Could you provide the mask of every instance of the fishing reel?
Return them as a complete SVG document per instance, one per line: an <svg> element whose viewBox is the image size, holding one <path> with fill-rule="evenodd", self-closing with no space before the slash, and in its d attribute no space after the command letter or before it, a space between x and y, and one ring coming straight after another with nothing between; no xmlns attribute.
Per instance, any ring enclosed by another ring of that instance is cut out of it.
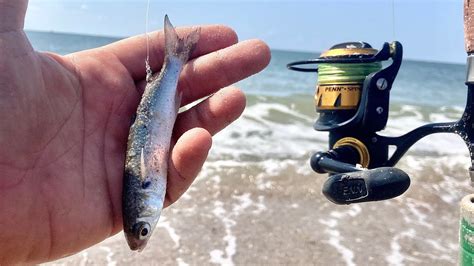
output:
<svg viewBox="0 0 474 266"><path fill-rule="evenodd" d="M435 133L455 133L461 136L467 145L473 161L472 140L474 135L471 109L473 94L470 88L473 78L469 82L469 70L467 83L469 87L467 105L462 118L456 122L427 124L399 137L380 136L378 132L384 129L387 123L389 112L390 91L402 62L403 49L401 43L400 42L384 43L379 51L364 42L349 42L336 45L321 54L319 58L289 63L287 67L292 70L303 72L318 72L318 81L315 96L316 112L320 115L314 124L315 131L329 131L329 150L315 153L310 160L312 169L318 173L330 173L323 186L323 194L331 201L337 204L346 204L390 199L402 194L410 187L410 178L404 171L393 167L414 143L426 136ZM390 60L390 65L383 67L382 62ZM389 156L389 147L395 148L394 153ZM470 167L471 180L474 176L474 168ZM304 65L316 65L316 67L301 67Z"/></svg>

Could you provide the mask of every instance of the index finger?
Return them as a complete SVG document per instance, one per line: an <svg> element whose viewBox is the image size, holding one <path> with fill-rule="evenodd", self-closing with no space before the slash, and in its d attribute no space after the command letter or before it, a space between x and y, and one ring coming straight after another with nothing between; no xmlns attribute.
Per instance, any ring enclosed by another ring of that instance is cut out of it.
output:
<svg viewBox="0 0 474 266"><path fill-rule="evenodd" d="M114 54L130 73L135 81L143 80L146 76L145 61L147 54L146 34L125 39L106 46L102 48ZM200 37L195 49L190 59L236 44L238 40L236 33L231 28L221 25L210 25L208 26L200 26L201 30ZM159 70L164 60L164 35L163 31L158 31L149 34L149 62L152 69L155 72ZM180 37L187 36L195 27L180 27L176 29Z"/></svg>

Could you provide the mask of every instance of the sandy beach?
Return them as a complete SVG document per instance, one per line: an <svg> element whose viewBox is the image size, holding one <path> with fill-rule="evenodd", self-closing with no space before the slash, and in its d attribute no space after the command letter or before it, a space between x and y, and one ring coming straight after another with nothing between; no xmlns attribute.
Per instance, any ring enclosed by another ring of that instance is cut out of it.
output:
<svg viewBox="0 0 474 266"><path fill-rule="evenodd" d="M415 157L410 156L401 163L412 177L412 184L408 192L398 198L388 201L345 206L337 206L327 201L320 192L324 176L311 173L303 160L299 163L280 161L270 164L250 163L245 167L230 164L224 165L214 162L208 163L194 185L179 202L166 210L147 248L141 254L129 251L122 233L76 255L51 263L53 265L120 265L136 264L147 265L393 265L452 265L456 263L458 251L458 202L470 189L463 163L452 164L452 168L438 167L444 158L426 157L421 164L421 171L409 165L417 163ZM444 171L446 177L440 177L439 171Z"/></svg>

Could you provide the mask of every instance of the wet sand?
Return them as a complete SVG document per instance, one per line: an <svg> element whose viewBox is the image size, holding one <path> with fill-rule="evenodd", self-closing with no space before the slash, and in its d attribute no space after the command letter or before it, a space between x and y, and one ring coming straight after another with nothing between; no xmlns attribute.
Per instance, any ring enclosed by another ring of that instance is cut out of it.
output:
<svg viewBox="0 0 474 266"><path fill-rule="evenodd" d="M424 158L409 156L401 162L400 167L406 169L412 178L412 184L408 192L402 196L388 201L345 206L337 206L327 201L320 192L325 177L310 172L306 161L274 161L275 165L249 162L246 167L209 161L193 186L179 202L166 210L147 248L141 253L133 253L129 251L122 233L78 254L52 263L56 265L62 264L83 265L125 265L133 263L151 265L310 265L450 265L456 264L458 252L458 201L471 191L466 171L467 163L452 163L451 167L441 163L448 158L436 156Z"/></svg>

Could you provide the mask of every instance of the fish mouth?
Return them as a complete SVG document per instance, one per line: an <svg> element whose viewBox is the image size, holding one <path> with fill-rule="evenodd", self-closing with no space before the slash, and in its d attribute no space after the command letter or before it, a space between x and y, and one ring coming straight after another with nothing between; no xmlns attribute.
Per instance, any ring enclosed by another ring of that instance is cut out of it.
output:
<svg viewBox="0 0 474 266"><path fill-rule="evenodd" d="M149 239L142 239L144 240L137 239L133 236L132 236L125 234L127 242L129 247L132 251L136 251L141 252L146 247L148 240Z"/></svg>
<svg viewBox="0 0 474 266"><path fill-rule="evenodd" d="M134 224L130 229L125 231L125 235L129 246L131 250L136 251L142 251L145 247L149 239L152 234L152 228L149 222L145 221L138 221L134 223Z"/></svg>

